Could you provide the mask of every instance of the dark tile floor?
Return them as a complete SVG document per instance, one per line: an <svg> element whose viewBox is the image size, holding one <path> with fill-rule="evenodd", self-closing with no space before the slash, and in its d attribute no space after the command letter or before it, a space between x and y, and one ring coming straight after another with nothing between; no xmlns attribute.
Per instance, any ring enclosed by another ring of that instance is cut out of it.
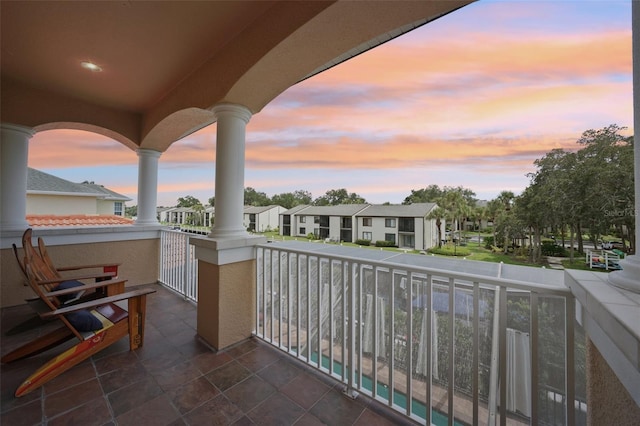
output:
<svg viewBox="0 0 640 426"><path fill-rule="evenodd" d="M255 338L251 338L223 351L213 351L196 338L196 307L162 286L156 285L157 292L149 296L145 343L143 348L130 353L126 339L121 340L33 392L19 398L14 397L15 388L36 368L62 350L62 345L36 357L1 366L0 372L1 406L0 424L8 426L35 425L154 425L247 425L251 424L272 425L372 425L415 424L397 415L384 406L361 395L355 401L343 395L341 384L308 368L290 356ZM4 333L33 314L27 306L2 309L2 354L29 340L50 325L8 336Z"/></svg>

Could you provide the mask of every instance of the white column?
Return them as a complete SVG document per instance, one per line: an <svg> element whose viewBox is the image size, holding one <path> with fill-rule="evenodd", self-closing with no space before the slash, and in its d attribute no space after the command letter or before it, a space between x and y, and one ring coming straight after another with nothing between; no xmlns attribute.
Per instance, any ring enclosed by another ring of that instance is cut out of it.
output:
<svg viewBox="0 0 640 426"><path fill-rule="evenodd" d="M629 210L629 214L635 214L635 244L636 254L632 256L628 256L619 262L623 269L620 271L611 272L608 277L610 283L629 290L640 293L640 253L638 253L638 243L640 243L638 236L640 232L640 4L636 1L632 1L632 46L633 68L633 98L634 120L634 168L635 190L635 206Z"/></svg>
<svg viewBox="0 0 640 426"><path fill-rule="evenodd" d="M252 116L249 109L243 106L234 104L220 104L211 108L217 119L216 154L215 193L215 215L211 238L226 238L244 237L248 235L243 225L244 197L245 138L247 124Z"/></svg>
<svg viewBox="0 0 640 426"><path fill-rule="evenodd" d="M1 123L0 150L0 230L24 230L29 227L26 217L26 197L27 185L28 151L29 140L36 133L32 128L5 123Z"/></svg>
<svg viewBox="0 0 640 426"><path fill-rule="evenodd" d="M161 153L157 151L146 149L138 149L137 152L139 158L138 169L138 197L136 225L158 225L157 214L157 196L158 174L158 163Z"/></svg>

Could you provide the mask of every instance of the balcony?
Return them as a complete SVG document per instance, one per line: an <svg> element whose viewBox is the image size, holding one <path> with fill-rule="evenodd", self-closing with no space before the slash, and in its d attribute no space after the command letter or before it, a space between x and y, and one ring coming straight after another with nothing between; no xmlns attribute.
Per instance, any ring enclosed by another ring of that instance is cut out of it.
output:
<svg viewBox="0 0 640 426"><path fill-rule="evenodd" d="M91 413L100 425L110 421L120 424L167 424L179 419L188 424L203 424L205 418L228 424L238 421L295 423L320 420L329 424L426 424L586 424L583 329L573 318L585 318L583 310L594 309L596 294L572 296L560 271L461 261L453 262L432 257L343 247L329 244L288 242L260 244L255 248L254 336L217 352L197 337L198 264L193 243L202 237L162 230L148 244L159 248L160 258L150 262L159 265L157 292L149 298L146 346L132 353L122 341L27 396L15 399L11 394L28 372L58 351L60 347L36 358L2 366L2 424L52 424L78 421ZM8 351L37 330L12 336L3 333L30 313L25 306L2 309L2 352ZM629 333L630 342L620 342L613 318L602 331L616 344L633 349L634 330ZM63 237L80 243L65 246L87 251L82 233ZM606 361L620 364L616 354L603 351ZM607 303L617 303L609 293ZM629 378L638 373L631 366Z"/></svg>
<svg viewBox="0 0 640 426"><path fill-rule="evenodd" d="M259 423L292 424L296 421L322 421L328 424L397 424L398 417L378 404L363 400L353 400L342 398L340 385L332 380L307 369L300 363L267 344L252 338L224 351L216 352L196 338L196 308L193 303L160 285L155 285L157 292L149 296L146 327L145 346L136 352L129 352L127 342L121 341L35 391L20 398L12 397L16 387L33 368L51 357L60 347L34 358L2 366L1 404L2 408L1 423L9 425L60 424L107 424L111 422L118 425L205 424ZM2 310L3 341L3 352L17 345L37 331L6 337L3 332L32 314L29 308L22 306Z"/></svg>

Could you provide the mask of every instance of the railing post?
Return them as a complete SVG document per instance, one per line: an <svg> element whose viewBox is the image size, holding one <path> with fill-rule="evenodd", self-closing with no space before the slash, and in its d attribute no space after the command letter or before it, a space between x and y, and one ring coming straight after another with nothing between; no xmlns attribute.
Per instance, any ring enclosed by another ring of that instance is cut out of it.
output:
<svg viewBox="0 0 640 426"><path fill-rule="evenodd" d="M574 337L575 307L575 299L572 297L564 297L566 315L565 319L566 327L565 337L566 357L566 364L565 369L566 379L566 387L567 403L566 405L567 425L575 425L575 364Z"/></svg>

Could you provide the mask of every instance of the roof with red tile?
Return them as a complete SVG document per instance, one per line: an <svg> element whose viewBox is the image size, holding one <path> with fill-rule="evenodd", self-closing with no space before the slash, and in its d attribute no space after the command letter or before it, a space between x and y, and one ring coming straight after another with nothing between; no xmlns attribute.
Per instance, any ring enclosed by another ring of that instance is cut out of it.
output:
<svg viewBox="0 0 640 426"><path fill-rule="evenodd" d="M126 225L130 225L135 222L131 219L113 215L27 215L26 219L31 227L59 227L82 226L103 226Z"/></svg>

